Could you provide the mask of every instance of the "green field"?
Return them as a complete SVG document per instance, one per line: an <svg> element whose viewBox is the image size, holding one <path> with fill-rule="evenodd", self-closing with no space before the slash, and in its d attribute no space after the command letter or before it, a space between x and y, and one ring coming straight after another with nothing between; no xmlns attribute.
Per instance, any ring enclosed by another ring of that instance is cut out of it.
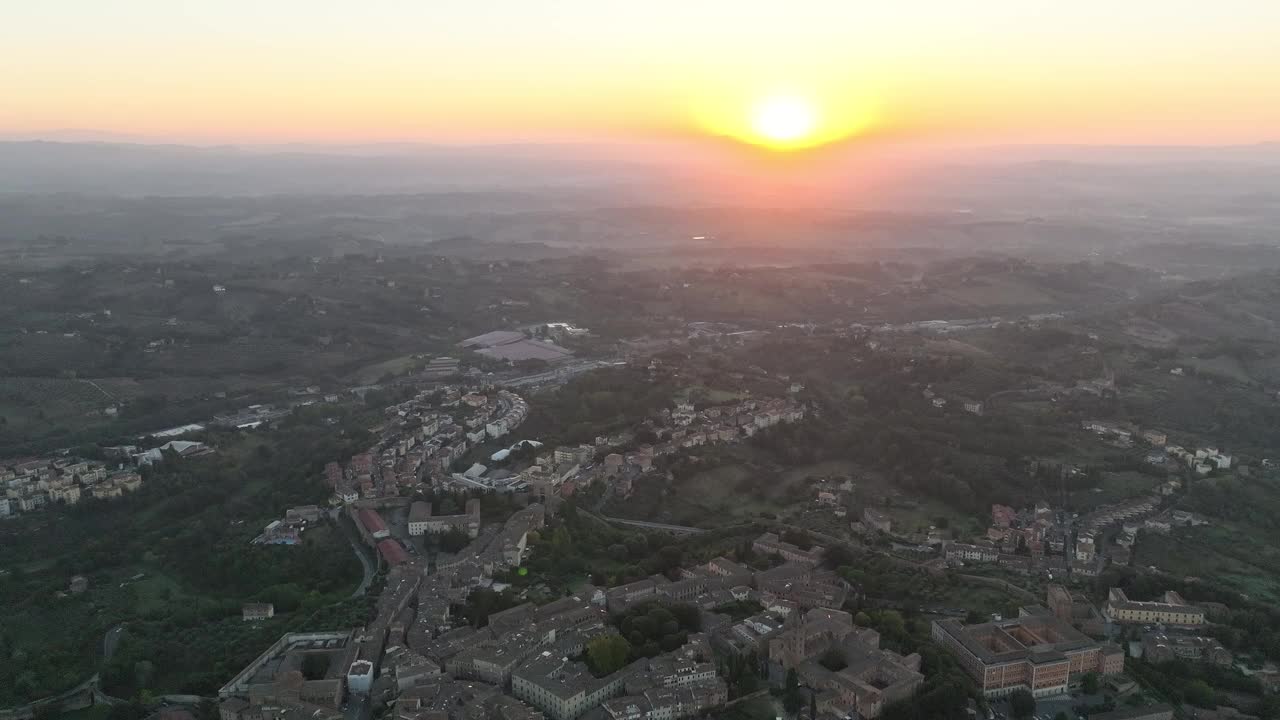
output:
<svg viewBox="0 0 1280 720"><path fill-rule="evenodd" d="M712 388L701 385L693 385L683 388L674 395L673 402L677 403L686 402L700 402L716 405L732 403L745 399L749 395L739 391Z"/></svg>
<svg viewBox="0 0 1280 720"><path fill-rule="evenodd" d="M361 368L353 373L352 377L355 382L361 385L379 383L386 375L401 375L413 367L416 362L413 355L404 355L368 365Z"/></svg>
<svg viewBox="0 0 1280 720"><path fill-rule="evenodd" d="M88 382L72 379L15 377L2 377L0 381L0 416L14 427L42 423L88 422L87 414L101 411L116 403L113 399Z"/></svg>
<svg viewBox="0 0 1280 720"><path fill-rule="evenodd" d="M1280 549L1248 530L1230 522L1211 526L1176 530L1169 535L1140 533L1134 559L1135 565L1156 567L1165 572L1221 584L1227 588L1259 601L1275 603L1280 602Z"/></svg>

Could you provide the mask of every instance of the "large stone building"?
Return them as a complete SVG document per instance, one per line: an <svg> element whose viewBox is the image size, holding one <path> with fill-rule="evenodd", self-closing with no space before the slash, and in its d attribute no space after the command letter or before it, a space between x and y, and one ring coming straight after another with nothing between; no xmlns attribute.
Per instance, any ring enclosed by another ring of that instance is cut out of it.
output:
<svg viewBox="0 0 1280 720"><path fill-rule="evenodd" d="M464 513L453 515L434 515L432 503L417 500L411 504L408 519L408 531L411 536L419 536L427 534L442 534L456 529L466 532L469 537L474 538L478 536L481 523L480 515L481 504L479 499L473 498L467 501Z"/></svg>
<svg viewBox="0 0 1280 720"><path fill-rule="evenodd" d="M766 532L755 540L752 547L754 551L766 555L779 555L785 560L811 566L817 566L821 561L823 548L819 546L814 546L807 550L802 549L796 545L782 540L776 533Z"/></svg>
<svg viewBox="0 0 1280 720"><path fill-rule="evenodd" d="M358 648L354 631L291 633L284 635L219 690L219 697L223 700L222 713L224 720L245 720L262 717L261 707L291 708L303 716L318 718L341 717L339 708L347 693L347 671L355 659ZM317 664L317 659L324 668L322 675L309 677L302 671Z"/></svg>
<svg viewBox="0 0 1280 720"><path fill-rule="evenodd" d="M1070 592L1061 585L1051 584L1047 588L1046 601L1048 608L1056 618L1091 636L1101 636L1105 629L1105 620L1095 607L1082 594Z"/></svg>
<svg viewBox="0 0 1280 720"><path fill-rule="evenodd" d="M833 572L794 562L790 562L755 574L754 583L763 599L780 598L806 608L822 607L831 608L841 608L850 594L850 586Z"/></svg>
<svg viewBox="0 0 1280 720"><path fill-rule="evenodd" d="M844 717L855 713L864 718L876 718L885 705L910 697L924 680L920 670L920 656L915 654L905 657L879 648L879 635L874 629L855 627L849 614L838 610L816 608L792 617L780 632L768 642L770 660L785 669L796 669L804 683L818 692L815 702L819 710ZM827 653L835 653L845 660L845 667L834 671L817 661Z"/></svg>
<svg viewBox="0 0 1280 720"><path fill-rule="evenodd" d="M604 702L601 707L610 720L676 720L697 715L709 709L724 704L728 699L727 686L719 679L670 687L650 688L637 695L628 695Z"/></svg>
<svg viewBox="0 0 1280 720"><path fill-rule="evenodd" d="M1135 624L1160 624L1178 626L1199 626L1205 623L1205 609L1189 604L1176 592L1168 591L1164 594L1161 601L1134 601L1129 599L1121 588L1111 588L1104 609L1106 616L1115 622Z"/></svg>
<svg viewBox="0 0 1280 720"><path fill-rule="evenodd" d="M623 670L602 678L595 678L585 664L572 660L549 651L543 653L515 670L510 677L513 696L540 710L551 720L574 720L602 703L623 693L628 672Z"/></svg>
<svg viewBox="0 0 1280 720"><path fill-rule="evenodd" d="M1157 663L1168 662L1179 659L1228 667L1233 663L1233 654L1215 638L1191 635L1180 635L1161 632L1144 633L1142 638L1143 656L1150 662Z"/></svg>
<svg viewBox="0 0 1280 720"><path fill-rule="evenodd" d="M967 626L954 619L936 620L932 626L932 638L940 645L956 655L961 664L987 696L1002 696L1024 688L1038 697L1065 693L1072 679L1091 672L1108 675L1123 671L1123 652L1116 646L1103 646L1050 614L1024 616L1016 619Z"/></svg>

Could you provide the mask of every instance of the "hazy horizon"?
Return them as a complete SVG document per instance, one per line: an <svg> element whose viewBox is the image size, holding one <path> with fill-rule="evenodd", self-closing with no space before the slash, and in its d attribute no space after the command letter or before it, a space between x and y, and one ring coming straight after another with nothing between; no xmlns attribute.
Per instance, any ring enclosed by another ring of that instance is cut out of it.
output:
<svg viewBox="0 0 1280 720"><path fill-rule="evenodd" d="M1215 4L1154 2L1058 4L999 0L975 4L912 2L891 6L862 6L818 0L781 6L715 2L625 7L571 0L530 5L491 1L462 6L391 2L372 7L350 3L173 3L133 0L108 5L56 0L14 7L0 33L11 72L0 73L0 134L45 133L67 128L186 143L515 143L575 140L699 140L721 138L760 143L758 104L774 96L798 97L805 104L806 145L845 140L872 147L884 144L1238 144L1279 139L1280 86L1265 79L1280 74L1280 54L1274 42L1280 7L1257 0L1236 0Z"/></svg>

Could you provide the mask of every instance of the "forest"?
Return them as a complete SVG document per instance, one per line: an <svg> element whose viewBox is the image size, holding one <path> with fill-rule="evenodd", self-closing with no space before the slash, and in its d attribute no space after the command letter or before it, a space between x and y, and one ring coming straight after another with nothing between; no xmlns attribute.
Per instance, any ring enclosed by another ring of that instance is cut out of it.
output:
<svg viewBox="0 0 1280 720"><path fill-rule="evenodd" d="M329 493L319 478L324 461L367 447L366 418L358 411L336 426L302 415L284 420L278 428L251 433L227 432L205 436L218 452L202 457L170 460L145 468L141 490L115 502L87 499L71 507L55 507L1 525L0 561L14 570L0 576L0 602L6 621L0 628L0 655L22 660L22 672L0 674L0 704L9 705L48 695L79 683L99 664L106 630L124 623L125 629L104 681L130 698L140 692L207 692L225 669L286 625L343 606L362 573L340 528L325 521L307 530L299 547L250 545L250 541L266 523L294 505L323 503ZM251 601L275 602L279 616L262 628L240 622L240 606ZM79 594L66 592L69 577L79 574L89 579L89 590ZM123 668L130 658L150 658L151 668ZM339 612L344 623L361 616L359 607Z"/></svg>

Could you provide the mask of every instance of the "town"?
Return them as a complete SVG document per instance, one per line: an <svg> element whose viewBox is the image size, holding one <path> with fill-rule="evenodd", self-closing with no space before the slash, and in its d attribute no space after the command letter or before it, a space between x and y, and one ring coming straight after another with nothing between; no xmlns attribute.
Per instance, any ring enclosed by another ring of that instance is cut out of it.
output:
<svg viewBox="0 0 1280 720"><path fill-rule="evenodd" d="M1171 373L1164 354L1147 355L1066 314L983 315L972 320L824 319L795 323L664 318L620 331L599 315L534 314L536 302L493 301L494 322L441 329L430 345L342 378L280 380L264 393L207 393L191 411L149 414L144 400L121 401L97 442L46 444L4 461L2 514L14 548L0 578L24 624L71 634L4 688L25 718L54 707L136 720L180 706L205 720L312 718L671 720L696 716L743 720L1095 718L1124 719L1275 717L1280 646L1267 538L1274 465L1262 425L1207 420L1198 401L1168 412L1149 398L1237 392L1220 379ZM729 274L664 275L654 293L676 296L737 281ZM246 288L227 280L217 302L236 301ZM30 562L44 547L63 547L56 562ZM0 636L32 657L27 633ZM143 354L154 359L183 349L163 342ZM477 277L513 272L511 266L480 266ZM322 274L346 261L309 262ZM894 293L927 292L905 281Z"/></svg>

